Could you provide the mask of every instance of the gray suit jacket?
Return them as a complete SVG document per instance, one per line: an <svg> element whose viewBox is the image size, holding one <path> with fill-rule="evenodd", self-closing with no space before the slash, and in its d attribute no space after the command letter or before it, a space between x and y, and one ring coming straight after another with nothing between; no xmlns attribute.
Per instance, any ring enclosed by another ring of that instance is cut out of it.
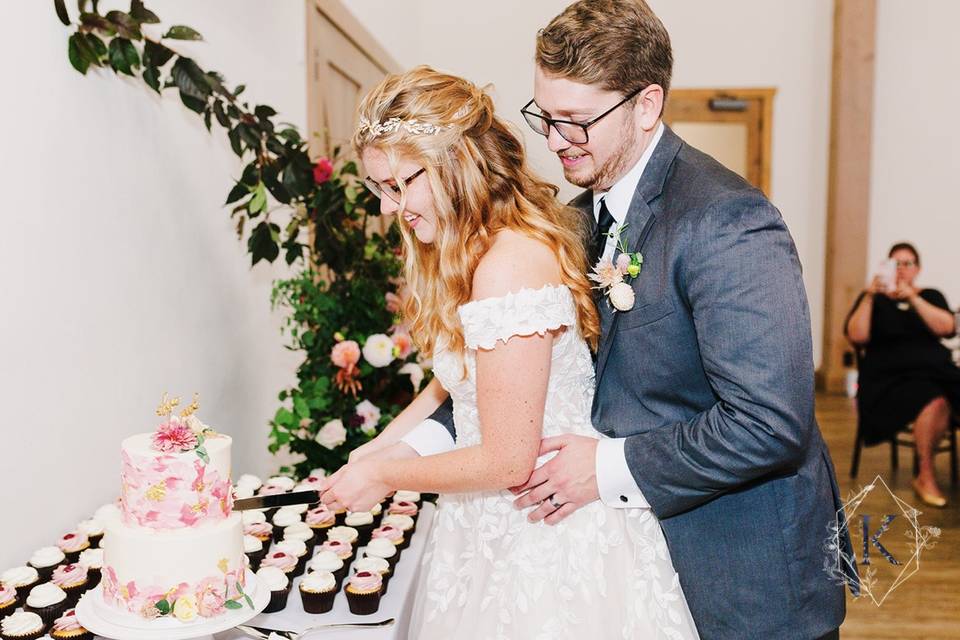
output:
<svg viewBox="0 0 960 640"><path fill-rule="evenodd" d="M832 463L814 416L814 384L809 312L796 249L778 210L758 190L708 156L686 144L667 127L647 166L630 205L622 238L631 252L643 252L642 273L631 282L637 299L632 310L614 313L605 299L601 303L602 339L597 357L593 425L610 437L626 438L626 458L634 479L660 520L690 608L703 638L767 638L812 640L838 627L845 616L844 591L824 572L824 544L842 506ZM592 193L586 192L572 202L593 222ZM434 416L455 434L448 406Z"/></svg>

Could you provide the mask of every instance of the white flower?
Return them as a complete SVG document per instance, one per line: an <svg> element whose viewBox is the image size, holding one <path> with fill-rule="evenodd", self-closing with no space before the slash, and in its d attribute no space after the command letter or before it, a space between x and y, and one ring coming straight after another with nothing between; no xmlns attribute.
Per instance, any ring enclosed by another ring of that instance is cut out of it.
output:
<svg viewBox="0 0 960 640"><path fill-rule="evenodd" d="M414 389L414 393L418 393L425 375L422 367L416 363L411 362L403 365L398 372L400 374L409 375Z"/></svg>
<svg viewBox="0 0 960 640"><path fill-rule="evenodd" d="M182 622L189 622L196 618L197 614L197 603L195 598L191 595L185 595L177 599L173 608L173 615Z"/></svg>
<svg viewBox="0 0 960 640"><path fill-rule="evenodd" d="M613 284L609 291L609 298L612 305L619 311L626 311L631 309L635 302L635 297L634 292L631 286L623 281Z"/></svg>
<svg viewBox="0 0 960 640"><path fill-rule="evenodd" d="M208 429L209 427L200 421L196 416L191 414L181 421L195 434L199 435L203 433L203 431Z"/></svg>
<svg viewBox="0 0 960 640"><path fill-rule="evenodd" d="M381 410L368 400L364 400L356 406L355 411L363 420L363 424L361 426L361 430L368 435L373 435L376 431L377 426L381 417Z"/></svg>
<svg viewBox="0 0 960 640"><path fill-rule="evenodd" d="M380 368L389 365L394 359L393 351L394 347L392 339L388 336L384 334L374 334L367 339L362 350L363 356L373 367Z"/></svg>
<svg viewBox="0 0 960 640"><path fill-rule="evenodd" d="M347 432L341 420L337 419L328 422L320 429L315 439L317 443L326 448L333 449L345 442Z"/></svg>

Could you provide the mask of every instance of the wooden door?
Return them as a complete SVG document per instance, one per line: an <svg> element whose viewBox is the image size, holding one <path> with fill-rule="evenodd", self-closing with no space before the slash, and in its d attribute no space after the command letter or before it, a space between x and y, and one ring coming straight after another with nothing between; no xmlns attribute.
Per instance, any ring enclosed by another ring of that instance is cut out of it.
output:
<svg viewBox="0 0 960 640"><path fill-rule="evenodd" d="M671 89L663 119L680 137L693 146L710 155L760 189L770 198L770 165L772 118L772 106L775 89Z"/></svg>

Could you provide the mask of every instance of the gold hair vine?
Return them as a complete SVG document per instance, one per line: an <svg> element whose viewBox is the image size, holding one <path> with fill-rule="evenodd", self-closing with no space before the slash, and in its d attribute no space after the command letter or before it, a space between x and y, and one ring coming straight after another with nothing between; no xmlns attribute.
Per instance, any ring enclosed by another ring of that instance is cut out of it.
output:
<svg viewBox="0 0 960 640"><path fill-rule="evenodd" d="M435 135L445 128L449 128L452 125L438 125L420 122L416 120L401 120L400 118L394 117L382 122L371 122L365 118L361 118L359 124L358 133L362 134L368 132L370 133L371 137L377 137L386 133L393 133L398 131L402 128L408 133L416 135Z"/></svg>

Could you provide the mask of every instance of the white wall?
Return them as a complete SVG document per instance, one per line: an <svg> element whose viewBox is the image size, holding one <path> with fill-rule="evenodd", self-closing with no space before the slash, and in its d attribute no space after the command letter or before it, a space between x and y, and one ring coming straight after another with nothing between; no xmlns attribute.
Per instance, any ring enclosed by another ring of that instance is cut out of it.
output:
<svg viewBox="0 0 960 640"><path fill-rule="evenodd" d="M67 32L54 15L51 2L25 2L17 7L17 25L0 42L0 76L4 83L0 112L4 124L0 255L0 401L4 413L0 449L0 496L5 522L0 569L26 561L34 548L51 543L119 491L119 441L127 435L152 429L156 421L153 411L163 390L182 395L201 392L201 418L235 437L234 472L266 472L275 468L266 451L268 422L276 407L276 394L293 380L298 358L284 349L279 330L280 316L269 309L270 284L284 272L278 267L250 267L244 244L238 243L222 203L240 166L220 132L209 136L196 115L182 107L174 92L160 99L142 84L99 71L83 78L70 67L66 56ZM147 4L167 22L194 26L208 42L175 46L194 53L201 65L224 72L231 83L246 82L248 96L275 106L284 120L305 124L304 11L301 1L213 0L192 3L154 0Z"/></svg>
<svg viewBox="0 0 960 640"><path fill-rule="evenodd" d="M878 12L874 131L868 268L872 271L894 242L906 240L916 244L922 258L921 284L942 290L953 308L960 308L960 206L957 195L957 183L960 176L960 132L957 122L960 88L956 79L960 71L960 39L956 38L955 25L960 23L960 3L938 0L916 0L907 4L896 0L879 0Z"/></svg>
<svg viewBox="0 0 960 640"><path fill-rule="evenodd" d="M772 199L784 215L798 247L812 312L815 361L819 364L822 339L826 198L832 34L832 0L726 0L720 3L697 0L649 0L671 35L675 57L674 88L775 87L772 175ZM459 11L443 0L421 0L405 3L401 11L392 0L351 0L349 7L403 67L426 63L464 76L480 84L492 82L499 113L517 123L524 132L533 163L544 176L563 187L562 196L571 197L578 189L564 183L558 162L547 150L543 139L528 130L518 111L531 98L535 33L567 6L569 0L541 0L521 3L510 0L487 0L479 10Z"/></svg>

